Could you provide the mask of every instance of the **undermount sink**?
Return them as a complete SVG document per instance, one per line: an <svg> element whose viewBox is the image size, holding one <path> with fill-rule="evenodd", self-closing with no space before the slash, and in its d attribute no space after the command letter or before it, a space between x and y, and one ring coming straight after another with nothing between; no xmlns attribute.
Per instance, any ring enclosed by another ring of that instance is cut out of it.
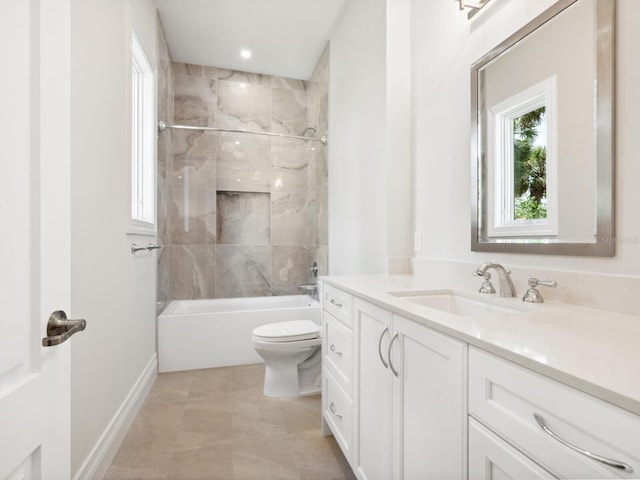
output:
<svg viewBox="0 0 640 480"><path fill-rule="evenodd" d="M388 292L392 295L410 302L446 312L452 314L462 316L469 316L504 313L515 313L522 312L522 310L511 306L496 304L494 299L489 299L485 300L471 297L449 290L431 290L427 291L401 292Z"/></svg>

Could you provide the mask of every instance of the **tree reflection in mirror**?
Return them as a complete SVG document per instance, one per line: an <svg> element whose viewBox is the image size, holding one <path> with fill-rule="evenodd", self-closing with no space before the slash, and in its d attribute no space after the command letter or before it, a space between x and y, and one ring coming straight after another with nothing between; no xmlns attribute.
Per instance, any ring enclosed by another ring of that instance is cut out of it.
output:
<svg viewBox="0 0 640 480"><path fill-rule="evenodd" d="M514 147L514 220L530 220L547 218L547 189L546 158L547 147L546 142L546 129L545 114L546 106L538 108L513 119Z"/></svg>

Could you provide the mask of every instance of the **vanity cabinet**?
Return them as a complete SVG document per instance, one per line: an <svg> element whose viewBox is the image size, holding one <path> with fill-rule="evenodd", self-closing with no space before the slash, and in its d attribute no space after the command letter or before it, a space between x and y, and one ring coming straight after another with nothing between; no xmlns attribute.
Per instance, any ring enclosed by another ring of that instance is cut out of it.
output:
<svg viewBox="0 0 640 480"><path fill-rule="evenodd" d="M531 468L530 472L538 472L537 476L516 475L512 478L577 478L581 479L640 478L640 417L551 379L476 348L469 347L469 413L471 417L469 429L469 480L491 478L489 470L513 471L513 460L522 457L520 452L530 459L529 463L520 461L520 465L538 465L540 469ZM483 424L505 441L497 442L478 422ZM488 457L485 463L478 459L483 456Z"/></svg>
<svg viewBox="0 0 640 480"><path fill-rule="evenodd" d="M354 330L358 367L358 380L355 399L355 433L357 437L354 462L354 469L359 479L414 479L419 478L462 479L466 477L466 368L466 345L363 300L354 298Z"/></svg>
<svg viewBox="0 0 640 480"><path fill-rule="evenodd" d="M466 479L473 480L568 478L573 479L640 478L640 416L636 415L541 374L447 335L330 285L323 286L323 429L326 434L333 433L357 477L362 480Z"/></svg>
<svg viewBox="0 0 640 480"><path fill-rule="evenodd" d="M355 370L352 304L354 298L349 294L326 284L322 288L322 400L323 434L333 433L347 460L351 465L353 456L354 426L354 387Z"/></svg>

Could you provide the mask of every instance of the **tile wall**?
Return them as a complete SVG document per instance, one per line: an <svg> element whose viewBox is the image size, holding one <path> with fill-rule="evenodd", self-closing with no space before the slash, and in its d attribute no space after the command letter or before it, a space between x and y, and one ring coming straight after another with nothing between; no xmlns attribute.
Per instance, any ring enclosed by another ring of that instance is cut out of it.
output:
<svg viewBox="0 0 640 480"><path fill-rule="evenodd" d="M166 245L160 258L159 275L159 299L221 298L297 294L299 285L312 281L309 270L315 260L323 273L327 271L327 148L320 143L274 137L174 129L160 136L171 137L161 148L171 148L164 165L159 167L159 227L162 244ZM180 125L209 126L299 135L312 135L308 127L317 128L319 137L327 132L328 78L328 48L322 55L310 80L304 81L173 62L173 122Z"/></svg>

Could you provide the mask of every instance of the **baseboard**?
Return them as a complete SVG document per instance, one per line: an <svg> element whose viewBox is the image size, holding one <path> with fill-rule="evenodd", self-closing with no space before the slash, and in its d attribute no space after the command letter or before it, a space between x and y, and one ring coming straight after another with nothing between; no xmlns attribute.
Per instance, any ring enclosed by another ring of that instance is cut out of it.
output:
<svg viewBox="0 0 640 480"><path fill-rule="evenodd" d="M94 447L74 477L74 480L98 480L104 477L118 450L129 428L136 416L157 376L157 356L155 352L136 382Z"/></svg>

